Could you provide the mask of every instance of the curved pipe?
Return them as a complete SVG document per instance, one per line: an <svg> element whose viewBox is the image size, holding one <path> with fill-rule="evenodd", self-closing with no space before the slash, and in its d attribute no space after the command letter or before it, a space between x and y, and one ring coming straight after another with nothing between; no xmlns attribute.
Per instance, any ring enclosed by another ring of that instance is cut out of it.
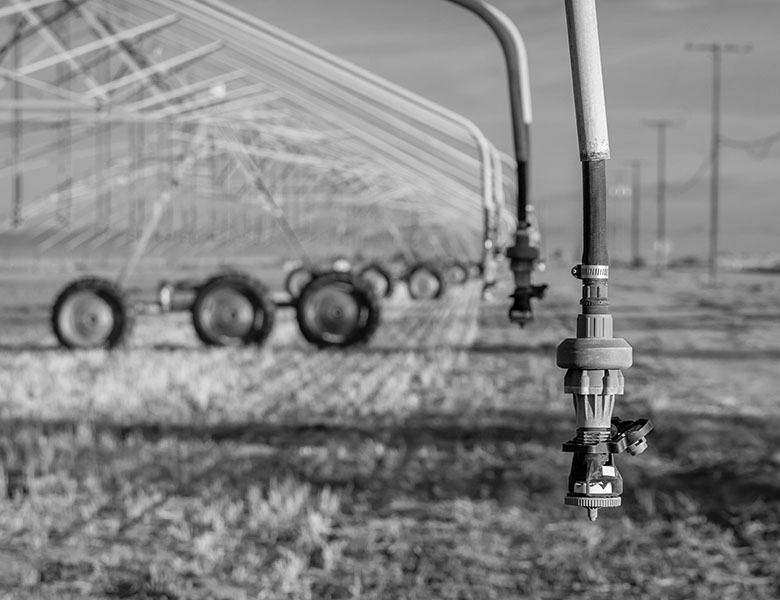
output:
<svg viewBox="0 0 780 600"><path fill-rule="evenodd" d="M506 14L483 0L446 0L474 13L490 27L500 43L506 62L511 108L514 149L517 177L517 207L518 229L527 228L527 207L529 184L530 125L532 118L529 73L526 48L520 32Z"/></svg>

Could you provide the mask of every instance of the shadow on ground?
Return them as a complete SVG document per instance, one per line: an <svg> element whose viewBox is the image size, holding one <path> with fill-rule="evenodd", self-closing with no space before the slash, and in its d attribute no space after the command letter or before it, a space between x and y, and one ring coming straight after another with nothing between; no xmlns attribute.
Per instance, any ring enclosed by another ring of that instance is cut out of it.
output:
<svg viewBox="0 0 780 600"><path fill-rule="evenodd" d="M560 451L560 444L573 435L573 423L559 414L541 413L507 413L474 423L422 414L397 424L328 423L288 424L249 423L207 426L163 426L152 423L82 423L75 421L42 422L15 420L2 422L7 466L30 470L25 457L36 457L35 441L60 436L83 437L85 426L92 438L133 447L143 444L182 444L211 450L220 466L199 475L196 485L206 489L218 481L223 485L240 487L289 474L316 485L348 490L380 511L402 497L422 502L462 498L495 499L502 504L561 503L570 458ZM666 414L654 417L656 429L650 436L650 449L637 461L621 456L618 461L625 481L624 513L640 520L644 516L655 518L666 509L655 500L649 509L646 495L677 497L681 494L709 518L719 521L758 502L780 503L780 420ZM137 475L148 480L153 474L139 471ZM155 469L163 479L170 475Z"/></svg>

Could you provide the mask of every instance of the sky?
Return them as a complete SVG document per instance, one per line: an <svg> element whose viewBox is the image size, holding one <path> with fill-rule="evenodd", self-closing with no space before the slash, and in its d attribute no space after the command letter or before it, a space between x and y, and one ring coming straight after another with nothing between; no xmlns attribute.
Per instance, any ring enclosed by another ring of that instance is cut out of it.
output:
<svg viewBox="0 0 780 600"><path fill-rule="evenodd" d="M728 42L753 47L748 54L726 54L723 63L723 137L752 141L780 130L780 0L599 0L598 9L612 156L607 168L611 187L629 182L628 160L645 160L642 170L642 252L649 256L655 232L656 132L641 122L647 119L674 119L675 125L668 133L667 173L670 187L667 212L673 256L707 256L709 177L680 194L676 189L689 180L706 158L710 143L712 62L708 54L686 51L686 42ZM469 117L504 151L511 152L511 129L504 67L499 47L489 30L471 14L445 0L228 0L229 3ZM548 251L577 252L580 245L580 176L564 9L562 0L494 0L519 27L528 47L534 114L532 130L532 197L546 234ZM768 159L755 160L739 149L723 148L721 168L721 251L725 254L780 252L780 143ZM612 257L628 257L628 200L614 197L611 202Z"/></svg>

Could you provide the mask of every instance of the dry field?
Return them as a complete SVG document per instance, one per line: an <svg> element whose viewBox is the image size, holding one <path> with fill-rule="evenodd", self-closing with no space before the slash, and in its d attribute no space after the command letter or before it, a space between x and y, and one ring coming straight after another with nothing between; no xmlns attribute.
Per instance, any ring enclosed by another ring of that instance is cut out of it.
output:
<svg viewBox="0 0 780 600"><path fill-rule="evenodd" d="M573 432L573 412L562 392L563 373L553 364L556 344L573 333L579 287L560 265L540 279L552 283L549 298L538 305L537 322L524 330L508 327L504 287L496 301L480 302L477 283L454 289L443 302L411 303L402 291L386 303L381 331L369 346L351 351L317 351L303 343L289 314L284 315L265 349L205 349L196 341L186 314L141 318L129 347L113 354L57 350L45 320L48 297L27 289L4 287L0 320L0 443L6 475L0 510L0 598L308 599L329 598L628 598L777 599L780 595L780 407L778 400L780 345L780 277L725 274L718 287L708 287L698 273L673 272L664 279L616 269L611 287L617 332L635 347L635 367L625 372L627 393L615 413L624 418L651 416L657 427L646 455L619 461L627 486L622 509L604 511L595 524L562 503L569 458L559 447Z"/></svg>

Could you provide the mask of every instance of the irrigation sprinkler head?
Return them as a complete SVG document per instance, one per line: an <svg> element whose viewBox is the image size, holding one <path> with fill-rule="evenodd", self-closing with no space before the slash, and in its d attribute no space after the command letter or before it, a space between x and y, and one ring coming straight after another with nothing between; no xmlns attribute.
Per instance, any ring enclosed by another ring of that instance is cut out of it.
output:
<svg viewBox="0 0 780 600"><path fill-rule="evenodd" d="M543 298L547 288L547 284L537 285L532 284L532 275L540 261L540 254L538 246L534 241L531 234L531 227L526 224L518 228L515 239L515 245L507 249L507 256L510 260L510 267L513 272L515 283L515 292L510 296L514 299L509 311L509 320L523 327L533 320L533 312L531 302L534 298L539 299Z"/></svg>
<svg viewBox="0 0 780 600"><path fill-rule="evenodd" d="M634 456L643 453L648 447L646 436L654 427L648 419L639 419L635 421L625 421L613 416L610 428L578 428L576 437L562 447L564 451L573 453L572 465L568 481L568 491L564 501L566 505L586 508L590 522L596 520L599 508L620 507L623 489L623 480L614 461L614 455L625 451ZM575 396L575 407L588 405L589 401ZM607 441L600 441L603 437Z"/></svg>
<svg viewBox="0 0 780 600"><path fill-rule="evenodd" d="M562 447L573 455L565 504L587 508L589 520L597 519L599 509L620 506L623 483L612 456L628 450L631 455L641 453L647 446L645 437L653 428L648 420L625 422L612 417L617 397L625 392L622 370L632 366L632 348L624 339L614 337L608 297L607 204L606 163L610 156L595 0L565 0L566 13L583 186L583 263L572 268L572 275L582 281L581 312L577 317L576 337L564 340L557 349L557 365L567 370L564 380L564 392L572 394L577 423L576 436Z"/></svg>
<svg viewBox="0 0 780 600"><path fill-rule="evenodd" d="M577 337L564 340L557 349L557 365L567 370L564 380L564 392L572 394L577 426L575 437L563 445L563 451L573 454L565 505L586 508L591 522L597 518L599 508L620 507L623 481L614 461L614 455L625 451L634 456L647 449L646 435L654 428L649 420L624 421L613 416L616 398L624 393L624 380L622 370L632 366L632 347L623 339L613 337L612 317L608 312L607 286L608 266L579 265L572 270L574 276L583 280L582 312L577 318Z"/></svg>

